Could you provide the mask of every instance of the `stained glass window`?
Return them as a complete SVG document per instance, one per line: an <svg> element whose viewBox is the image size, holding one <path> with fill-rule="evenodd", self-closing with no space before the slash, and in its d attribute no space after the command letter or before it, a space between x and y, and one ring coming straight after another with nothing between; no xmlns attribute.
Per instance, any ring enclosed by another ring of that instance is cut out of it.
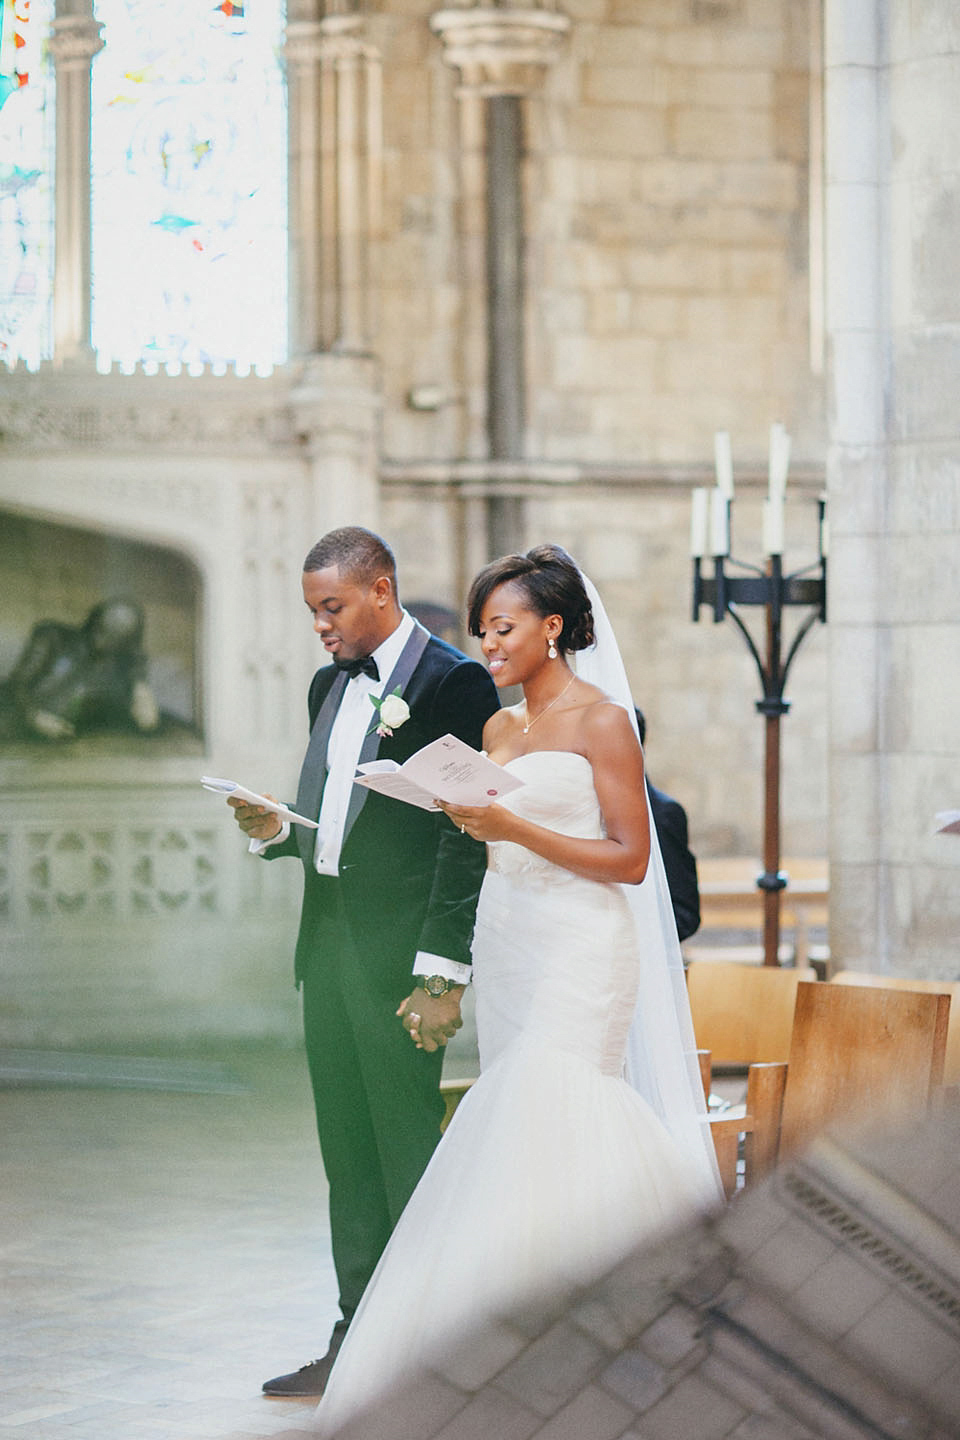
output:
<svg viewBox="0 0 960 1440"><path fill-rule="evenodd" d="M282 0L96 0L95 17L104 24L105 49L94 60L92 88L93 343L100 361L145 361L264 367L284 360L286 353L286 110L279 51L284 17Z"/></svg>
<svg viewBox="0 0 960 1440"><path fill-rule="evenodd" d="M54 0L0 0L0 359L11 365L22 359L34 369L50 354L53 239L53 206L54 132L52 67L46 53Z"/></svg>

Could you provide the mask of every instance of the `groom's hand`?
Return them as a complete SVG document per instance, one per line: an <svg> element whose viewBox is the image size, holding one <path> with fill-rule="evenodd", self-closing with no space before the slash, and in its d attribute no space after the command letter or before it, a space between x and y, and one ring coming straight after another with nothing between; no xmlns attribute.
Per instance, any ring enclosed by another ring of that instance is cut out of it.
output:
<svg viewBox="0 0 960 1440"><path fill-rule="evenodd" d="M245 834L255 840L267 840L273 838L281 832L282 824L275 812L266 810L261 806L252 805L235 797L229 797L226 802L234 811L236 821ZM274 799L272 795L267 794L265 798Z"/></svg>
<svg viewBox="0 0 960 1440"><path fill-rule="evenodd" d="M462 1025L461 1002L464 986L454 986L444 996L434 997L418 986L401 1004L396 1013L418 1048L431 1053L443 1047Z"/></svg>

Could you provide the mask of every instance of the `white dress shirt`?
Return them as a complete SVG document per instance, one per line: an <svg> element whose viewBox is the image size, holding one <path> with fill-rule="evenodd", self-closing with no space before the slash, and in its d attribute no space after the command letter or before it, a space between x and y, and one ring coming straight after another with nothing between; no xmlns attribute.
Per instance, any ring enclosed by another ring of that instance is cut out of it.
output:
<svg viewBox="0 0 960 1440"><path fill-rule="evenodd" d="M378 722L378 714L369 697L381 698L387 682L414 628L414 619L403 610L401 621L391 635L372 653L380 678L376 681L362 672L348 681L330 732L327 750L327 776L323 791L314 856L318 874L337 875L347 813L364 738Z"/></svg>
<svg viewBox="0 0 960 1440"><path fill-rule="evenodd" d="M327 750L327 775L322 797L313 861L319 875L338 876L345 823L361 749L366 735L378 722L378 712L369 697L382 698L387 683L415 626L414 618L403 609L400 624L372 654L378 669L379 681L361 672L348 680L330 732ZM473 967L427 952L418 952L412 972L419 975L438 974L459 984L469 984ZM250 852L258 854L287 838L290 828L287 821L278 835L267 841L250 840Z"/></svg>

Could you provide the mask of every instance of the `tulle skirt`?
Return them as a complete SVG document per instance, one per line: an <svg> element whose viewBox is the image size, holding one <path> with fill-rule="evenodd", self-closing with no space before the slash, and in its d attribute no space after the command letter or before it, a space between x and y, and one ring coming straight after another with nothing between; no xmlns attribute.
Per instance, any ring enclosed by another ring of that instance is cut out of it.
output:
<svg viewBox="0 0 960 1440"><path fill-rule="evenodd" d="M482 1074L465 1096L397 1226L357 1312L317 1413L318 1433L332 1437L351 1416L423 1366L441 1372L466 1389L480 1387L512 1354L518 1324L521 1328L598 1278L641 1243L693 1216L703 1201L702 1185L646 1102L622 1080L623 1053L636 1001L636 938L621 886L590 882L550 867L550 873L487 874L478 909L473 955Z"/></svg>

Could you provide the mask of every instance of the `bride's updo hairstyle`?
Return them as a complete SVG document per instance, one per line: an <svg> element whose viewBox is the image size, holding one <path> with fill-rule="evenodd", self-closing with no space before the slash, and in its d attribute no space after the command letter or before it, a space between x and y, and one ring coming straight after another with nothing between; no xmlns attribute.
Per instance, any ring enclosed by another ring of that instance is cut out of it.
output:
<svg viewBox="0 0 960 1440"><path fill-rule="evenodd" d="M522 591L529 609L544 618L555 614L561 616L564 627L554 643L562 654L585 649L594 642L593 612L577 565L565 550L555 544L542 544L523 554L510 554L490 563L474 579L467 599L467 629L472 636L479 636L481 617L488 598L498 586L509 583L516 586Z"/></svg>

